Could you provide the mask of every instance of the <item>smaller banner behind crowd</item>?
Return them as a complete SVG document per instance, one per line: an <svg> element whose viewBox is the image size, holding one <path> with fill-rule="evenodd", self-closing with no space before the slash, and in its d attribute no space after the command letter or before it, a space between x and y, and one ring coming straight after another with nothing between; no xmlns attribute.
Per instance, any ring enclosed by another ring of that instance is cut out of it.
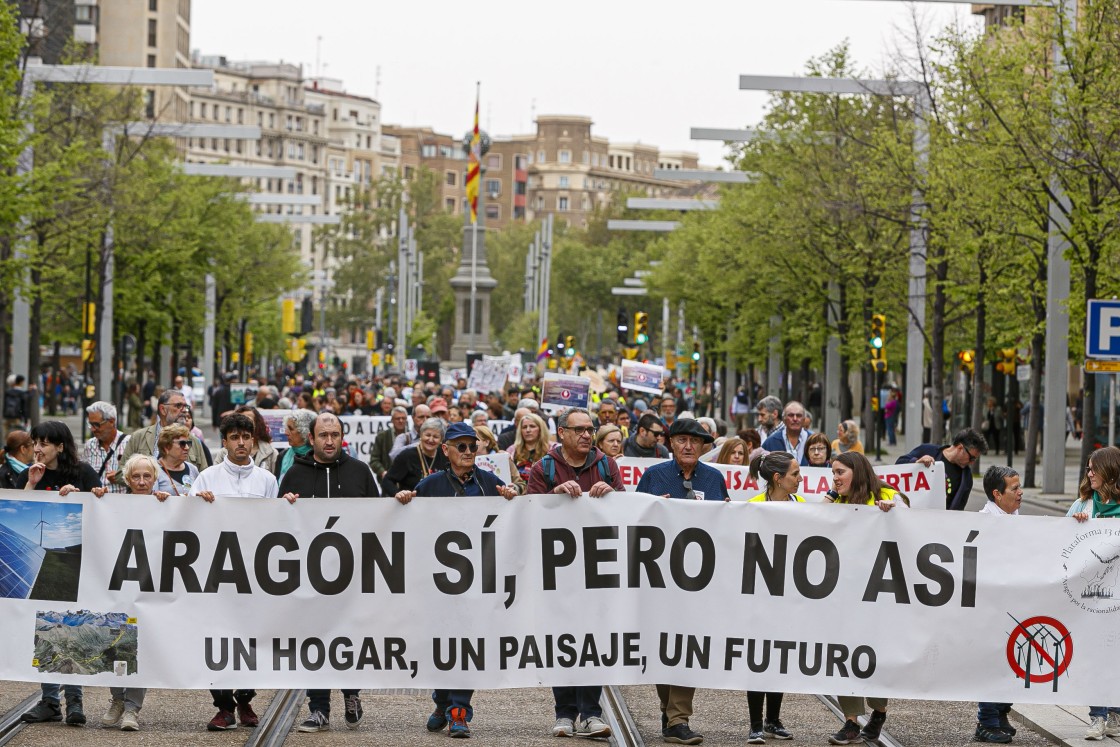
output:
<svg viewBox="0 0 1120 747"><path fill-rule="evenodd" d="M1120 554L1120 530L1104 519L1080 525L1072 519L795 503L760 503L672 500L628 492L603 497L419 498L404 506L391 499L309 499L296 501L236 498L201 499L79 494L60 497L0 490L0 530L6 539L3 560L19 574L0 577L0 679L101 685L188 688L423 687L490 688L671 682L698 687L936 699L1088 704L1120 686L1117 588L1113 563Z"/></svg>

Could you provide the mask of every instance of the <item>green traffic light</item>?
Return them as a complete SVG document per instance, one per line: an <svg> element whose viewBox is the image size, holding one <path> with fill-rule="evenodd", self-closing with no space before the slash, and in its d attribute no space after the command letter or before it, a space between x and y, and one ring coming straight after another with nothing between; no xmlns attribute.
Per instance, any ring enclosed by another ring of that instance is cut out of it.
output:
<svg viewBox="0 0 1120 747"><path fill-rule="evenodd" d="M639 333L637 334L635 340L638 345L645 344L648 340L648 335Z"/></svg>
<svg viewBox="0 0 1120 747"><path fill-rule="evenodd" d="M875 336L870 339L869 342L870 346L877 349L881 349L883 346L883 341L881 337Z"/></svg>
<svg viewBox="0 0 1120 747"><path fill-rule="evenodd" d="M693 352L692 357L693 361L699 361L701 356L699 352Z"/></svg>

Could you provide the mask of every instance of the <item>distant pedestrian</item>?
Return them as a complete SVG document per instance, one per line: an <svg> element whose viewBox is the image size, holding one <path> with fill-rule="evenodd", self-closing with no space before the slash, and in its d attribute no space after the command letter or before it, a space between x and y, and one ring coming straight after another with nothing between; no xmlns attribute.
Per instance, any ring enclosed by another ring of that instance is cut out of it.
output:
<svg viewBox="0 0 1120 747"><path fill-rule="evenodd" d="M920 464L928 468L932 467L935 461L941 461L945 466L946 480L946 509L951 510L963 510L969 500L973 483L972 466L988 448L987 441L980 432L972 428L966 428L957 433L951 445L943 446L932 444L922 444L896 460L896 464Z"/></svg>

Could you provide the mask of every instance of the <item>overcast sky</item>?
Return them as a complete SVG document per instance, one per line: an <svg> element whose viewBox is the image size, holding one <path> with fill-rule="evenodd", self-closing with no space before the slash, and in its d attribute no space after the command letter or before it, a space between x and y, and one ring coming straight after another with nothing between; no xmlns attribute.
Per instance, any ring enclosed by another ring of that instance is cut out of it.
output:
<svg viewBox="0 0 1120 747"><path fill-rule="evenodd" d="M758 120L766 100L765 94L737 90L739 74L789 75L803 72L807 58L820 55L847 39L860 66L877 72L909 38L915 8L928 32L955 23L979 26L968 5L855 0L615 0L548 2L497 0L485 2L341 0L193 0L192 48L238 60L280 60L303 63L306 75L315 74L317 55L322 75L343 79L346 91L379 98L385 123L430 126L455 135L470 128L477 80L482 82L481 126L495 136L532 132L533 113L590 115L594 133L621 142L641 141L667 149L699 151L704 162L715 165L722 157L722 144L690 141L689 127L747 127ZM484 16L475 31L468 24L467 10L478 8Z"/></svg>

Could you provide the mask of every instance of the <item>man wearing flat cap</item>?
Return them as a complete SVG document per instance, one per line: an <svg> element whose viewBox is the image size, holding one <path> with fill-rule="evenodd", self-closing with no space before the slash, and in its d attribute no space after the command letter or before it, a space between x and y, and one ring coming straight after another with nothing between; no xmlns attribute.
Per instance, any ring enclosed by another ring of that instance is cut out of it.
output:
<svg viewBox="0 0 1120 747"><path fill-rule="evenodd" d="M444 497L467 496L501 496L509 500L518 494L517 488L507 485L493 473L475 468L475 459L478 448L477 434L472 426L464 422L457 422L448 426L441 449L450 462L450 469L434 472L416 484L416 491L402 490L394 496L401 504L408 504L415 496ZM435 707L426 724L428 731L441 731L446 725L452 738L470 737L469 722L474 714L471 702L473 690L460 689L456 690L435 690L432 694Z"/></svg>
<svg viewBox="0 0 1120 747"><path fill-rule="evenodd" d="M711 443L715 440L694 418L677 418L668 430L670 450L674 456L671 460L652 466L644 472L636 488L636 492L671 498L725 501L729 499L723 475L715 468L699 461L703 444ZM696 688L658 684L657 688L662 714L663 737L665 741L678 744L695 745L703 742L703 736L691 730L688 721L693 712L693 699Z"/></svg>

